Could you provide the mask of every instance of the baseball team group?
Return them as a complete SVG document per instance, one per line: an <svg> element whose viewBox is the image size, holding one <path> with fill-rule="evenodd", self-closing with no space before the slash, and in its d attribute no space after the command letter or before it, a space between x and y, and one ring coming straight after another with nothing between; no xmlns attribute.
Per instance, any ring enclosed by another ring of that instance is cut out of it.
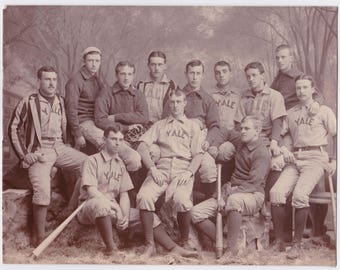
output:
<svg viewBox="0 0 340 270"><path fill-rule="evenodd" d="M83 51L83 66L66 84L64 98L57 93L57 70L50 66L43 66L37 72L39 87L35 93L25 97L17 104L9 123L9 136L13 147L23 166L27 168L33 191L33 222L32 245L37 246L44 240L47 209L51 200L51 169L57 167L72 170L78 175L72 198L76 198L76 203L70 201L69 207L72 211L85 201L77 216L79 223L87 225L96 225L105 244L104 254L110 256L118 250L113 238L113 227L123 239L134 226L142 225L145 241L145 249L140 258L148 259L156 253L155 242L173 254L186 257L197 257L198 253L189 243L189 231L191 224L200 233L215 241L216 229L214 218L217 212L221 213L228 232L223 256L216 261L225 265L240 256L238 245L242 216L255 214L265 209L270 213L273 224L275 240L271 244L270 248L278 252L285 252L288 259L297 259L301 254L301 243L310 207L309 196L324 174L334 174L336 167L336 150L325 150L328 144L336 145L336 117L330 108L326 105L312 78L293 67L293 53L291 47L285 44L277 47L275 53L278 72L271 86L266 82L264 66L259 62L251 62L244 67L245 78L249 85L249 89L242 91L231 85L232 66L222 59L214 65L215 84L208 92L202 89L201 84L205 71L203 62L197 59L189 61L183 70L187 83L182 89L166 75L167 59L163 51L152 51L147 60L150 78L135 84L134 79L136 71L134 64L128 61L120 61L115 68L116 83L108 87L99 72L103 55L100 49L90 46ZM170 204L177 220L180 237L176 241L169 236L159 216L158 201ZM222 196L216 199L217 163L232 169L229 179L222 179ZM200 202L194 204L193 191L197 181L204 197ZM286 221L291 219L289 208L294 207L294 230L287 231ZM98 152L89 156L83 150L91 144ZM133 142L127 135L137 130ZM141 177L141 169L146 171L145 177ZM292 246L286 252L286 244Z"/></svg>

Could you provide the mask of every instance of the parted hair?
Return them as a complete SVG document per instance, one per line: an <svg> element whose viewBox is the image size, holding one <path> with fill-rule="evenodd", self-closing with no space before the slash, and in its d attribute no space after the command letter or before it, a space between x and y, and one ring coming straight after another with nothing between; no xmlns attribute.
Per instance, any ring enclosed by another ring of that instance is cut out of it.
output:
<svg viewBox="0 0 340 270"><path fill-rule="evenodd" d="M251 121L253 124L255 129L260 130L258 131L262 130L262 122L260 118L254 115L247 115L249 116L245 116L241 121L241 123L248 122L246 121Z"/></svg>
<svg viewBox="0 0 340 270"><path fill-rule="evenodd" d="M189 67L202 66L203 73L204 71L204 65L202 61L198 59L193 59L195 60L192 60L186 64L186 68L185 69L187 73L189 68Z"/></svg>
<svg viewBox="0 0 340 270"><path fill-rule="evenodd" d="M285 44L280 44L280 45L276 47L275 52L276 53L282 50L287 49L289 50L290 55L292 55L292 49L289 45Z"/></svg>
<svg viewBox="0 0 340 270"><path fill-rule="evenodd" d="M297 82L299 80L309 80L311 82L311 86L314 87L315 87L315 83L313 77L309 75L303 74L300 75L295 78L295 82Z"/></svg>
<svg viewBox="0 0 340 270"><path fill-rule="evenodd" d="M171 90L169 92L169 98L171 98L173 96L184 96L184 100L186 100L186 94L179 88Z"/></svg>
<svg viewBox="0 0 340 270"><path fill-rule="evenodd" d="M38 79L41 79L43 71L44 72L53 72L57 74L56 70L51 66L43 66L39 68L37 72L37 75Z"/></svg>
<svg viewBox="0 0 340 270"><path fill-rule="evenodd" d="M159 57L164 59L164 63L166 63L166 57L165 53L164 53L161 51L152 51L149 56L148 59L148 63L150 63L150 59L153 57Z"/></svg>
<svg viewBox="0 0 340 270"><path fill-rule="evenodd" d="M253 69L258 69L261 74L265 73L264 67L263 67L262 63L258 62L252 62L248 64L247 64L244 70L246 72L248 71L246 70Z"/></svg>
<svg viewBox="0 0 340 270"><path fill-rule="evenodd" d="M216 67L219 66L227 66L230 72L232 71L231 69L231 65L226 61L223 60L216 62L214 66L214 71Z"/></svg>
<svg viewBox="0 0 340 270"><path fill-rule="evenodd" d="M114 125L116 126L111 126L107 127L104 131L104 137L107 138L110 132L112 132L116 133L121 132L123 135L123 133L121 129L120 125Z"/></svg>
<svg viewBox="0 0 340 270"><path fill-rule="evenodd" d="M128 61L121 61L116 65L115 69L115 73L118 74L119 70L120 67L124 67L127 66L131 68L133 68L133 72L135 73L135 65L132 63Z"/></svg>

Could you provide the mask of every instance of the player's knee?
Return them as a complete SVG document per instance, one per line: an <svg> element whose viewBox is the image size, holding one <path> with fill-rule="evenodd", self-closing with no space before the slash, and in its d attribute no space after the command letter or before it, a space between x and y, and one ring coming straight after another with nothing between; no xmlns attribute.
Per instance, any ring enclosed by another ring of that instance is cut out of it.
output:
<svg viewBox="0 0 340 270"><path fill-rule="evenodd" d="M141 156L137 153L134 153L136 154L130 156L126 159L124 161L126 167L128 171L132 172L135 171L139 170L142 166L141 160Z"/></svg>
<svg viewBox="0 0 340 270"><path fill-rule="evenodd" d="M284 204L286 202L286 198L284 194L278 190L274 188L271 188L269 192L270 202L273 204Z"/></svg>
<svg viewBox="0 0 340 270"><path fill-rule="evenodd" d="M143 210L154 211L155 209L154 202L152 196L150 196L150 194L143 192L142 193L140 189L136 197L136 202L137 208Z"/></svg>
<svg viewBox="0 0 340 270"><path fill-rule="evenodd" d="M298 208L310 207L309 206L309 195L304 192L298 190L296 191L294 190L292 198L292 206Z"/></svg>

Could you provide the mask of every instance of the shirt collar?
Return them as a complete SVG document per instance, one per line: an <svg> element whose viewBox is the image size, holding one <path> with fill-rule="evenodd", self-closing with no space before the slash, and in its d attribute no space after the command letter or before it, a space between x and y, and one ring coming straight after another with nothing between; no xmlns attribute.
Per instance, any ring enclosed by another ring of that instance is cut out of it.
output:
<svg viewBox="0 0 340 270"><path fill-rule="evenodd" d="M263 145L263 142L261 138L260 137L257 141L246 144L245 144L248 150L251 152L253 151L260 146Z"/></svg>
<svg viewBox="0 0 340 270"><path fill-rule="evenodd" d="M264 89L259 93L257 94L261 94L268 95L270 94L270 89L266 83L264 86ZM253 97L255 96L252 90L250 89L248 89L245 94L246 97Z"/></svg>
<svg viewBox="0 0 340 270"><path fill-rule="evenodd" d="M130 87L126 90L124 90L120 85L118 82L117 80L111 88L113 93L115 93L115 94L121 91L128 91L130 95L135 96L136 94L135 89L131 84Z"/></svg>
<svg viewBox="0 0 340 270"><path fill-rule="evenodd" d="M118 154L116 154L112 156L109 155L105 150L101 150L100 153L104 161L107 162L113 159L118 162L119 161Z"/></svg>
<svg viewBox="0 0 340 270"><path fill-rule="evenodd" d="M82 66L82 69L81 67L80 72L84 79L87 80L93 77L94 75L91 74L85 66Z"/></svg>
<svg viewBox="0 0 340 270"><path fill-rule="evenodd" d="M214 92L212 93L218 93L224 95L229 94L233 93L231 94L236 94L236 92L231 88L229 84L222 88L218 87L217 83L215 86Z"/></svg>
<svg viewBox="0 0 340 270"><path fill-rule="evenodd" d="M176 119L171 115L169 116L168 117L166 121L166 123L170 123L174 121L177 121L183 123L187 120L187 117L184 115L181 117L177 119Z"/></svg>
<svg viewBox="0 0 340 270"><path fill-rule="evenodd" d="M301 74L301 73L298 69L294 68L289 69L288 71L282 72L284 71L279 71L279 73L283 74L292 78L296 78L297 76Z"/></svg>
<svg viewBox="0 0 340 270"><path fill-rule="evenodd" d="M183 92L187 95L192 94L190 93L195 93L198 97L202 98L202 88L198 89L200 90L194 91L192 90L189 84L188 84L183 88Z"/></svg>
<svg viewBox="0 0 340 270"><path fill-rule="evenodd" d="M160 81L159 82L159 83L164 84L166 84L170 82L170 80L165 73L164 73ZM151 83L155 83L155 81L149 76L148 80L145 80Z"/></svg>

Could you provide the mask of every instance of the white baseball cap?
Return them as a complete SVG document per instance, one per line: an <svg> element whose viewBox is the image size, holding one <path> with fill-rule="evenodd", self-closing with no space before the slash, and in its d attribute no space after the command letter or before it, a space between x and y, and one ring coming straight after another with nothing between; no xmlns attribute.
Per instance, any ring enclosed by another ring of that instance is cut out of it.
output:
<svg viewBox="0 0 340 270"><path fill-rule="evenodd" d="M83 56L84 56L91 52L96 52L100 54L101 56L101 51L96 47L87 47L83 52Z"/></svg>

